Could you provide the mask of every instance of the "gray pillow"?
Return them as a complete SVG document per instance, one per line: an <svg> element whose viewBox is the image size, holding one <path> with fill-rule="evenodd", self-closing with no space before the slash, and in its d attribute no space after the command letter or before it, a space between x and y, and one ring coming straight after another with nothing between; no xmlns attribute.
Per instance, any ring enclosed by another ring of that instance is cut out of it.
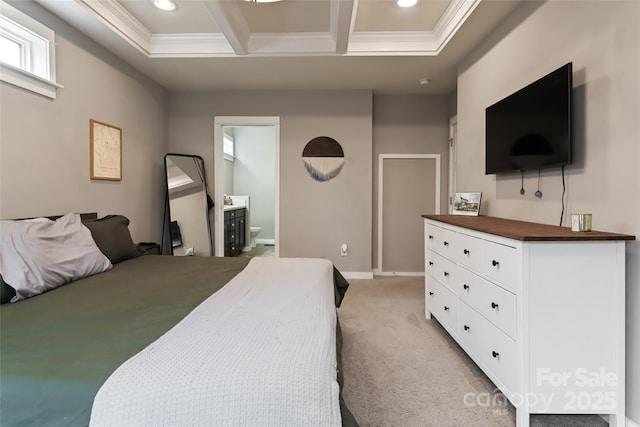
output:
<svg viewBox="0 0 640 427"><path fill-rule="evenodd" d="M138 256L139 252L131 237L128 227L130 220L123 215L108 215L100 219L83 221L83 224L89 229L96 244L103 254L114 264L127 259L133 258Z"/></svg>
<svg viewBox="0 0 640 427"><path fill-rule="evenodd" d="M16 295L10 300L13 302L40 294L68 282L108 270L113 266L106 256L100 251L87 228L83 226L78 213L70 213L54 221L44 218L20 221L0 221L0 271L3 277L15 289Z"/></svg>

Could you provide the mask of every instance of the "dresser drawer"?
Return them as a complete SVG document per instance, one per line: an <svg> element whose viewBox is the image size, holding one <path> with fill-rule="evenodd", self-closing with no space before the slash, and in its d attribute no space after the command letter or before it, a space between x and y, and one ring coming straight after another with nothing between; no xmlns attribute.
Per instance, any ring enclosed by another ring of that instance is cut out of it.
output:
<svg viewBox="0 0 640 427"><path fill-rule="evenodd" d="M453 258L456 252L458 236L458 233L451 230L434 225L428 221L427 223L425 234L425 241L428 248L448 257Z"/></svg>
<svg viewBox="0 0 640 427"><path fill-rule="evenodd" d="M519 385L518 369L519 364L517 346L515 342L465 303L461 301L458 308L459 312L459 320L458 339L468 352L475 357L476 361L485 366L500 384L496 384L500 389L503 384L508 394L517 392Z"/></svg>
<svg viewBox="0 0 640 427"><path fill-rule="evenodd" d="M516 295L480 277L476 274L464 268L460 268L457 272L457 293L467 304L475 309L492 323L498 327L513 339L517 339L517 314Z"/></svg>
<svg viewBox="0 0 640 427"><path fill-rule="evenodd" d="M480 273L481 274L517 291L518 271L518 250L514 247L490 241L460 233L455 254L455 259L460 263Z"/></svg>
<svg viewBox="0 0 640 427"><path fill-rule="evenodd" d="M457 312L458 300L455 294L437 281L432 276L428 275L426 280L428 281L426 299L428 309L438 320L452 336L456 337L457 327Z"/></svg>
<svg viewBox="0 0 640 427"><path fill-rule="evenodd" d="M453 292L455 293L457 288L455 278L460 268L454 263L446 258L431 250L427 250L426 257L427 255L426 271L433 277L449 288Z"/></svg>

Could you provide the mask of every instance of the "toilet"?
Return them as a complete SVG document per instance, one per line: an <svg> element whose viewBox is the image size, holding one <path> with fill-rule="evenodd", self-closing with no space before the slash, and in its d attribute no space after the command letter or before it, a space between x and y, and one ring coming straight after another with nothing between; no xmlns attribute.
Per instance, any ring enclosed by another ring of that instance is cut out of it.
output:
<svg viewBox="0 0 640 427"><path fill-rule="evenodd" d="M252 227L254 226L250 227L250 246L251 248L255 248L256 246L256 240L255 242L256 235L260 233L261 229L261 227Z"/></svg>

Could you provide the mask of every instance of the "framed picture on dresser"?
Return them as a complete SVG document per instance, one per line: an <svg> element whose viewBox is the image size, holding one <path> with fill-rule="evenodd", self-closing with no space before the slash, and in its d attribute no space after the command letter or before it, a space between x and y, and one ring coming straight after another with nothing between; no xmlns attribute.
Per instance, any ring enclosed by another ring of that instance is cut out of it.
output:
<svg viewBox="0 0 640 427"><path fill-rule="evenodd" d="M457 215L478 216L480 209L482 194L481 192L467 192L465 193L456 193L454 200L452 214Z"/></svg>

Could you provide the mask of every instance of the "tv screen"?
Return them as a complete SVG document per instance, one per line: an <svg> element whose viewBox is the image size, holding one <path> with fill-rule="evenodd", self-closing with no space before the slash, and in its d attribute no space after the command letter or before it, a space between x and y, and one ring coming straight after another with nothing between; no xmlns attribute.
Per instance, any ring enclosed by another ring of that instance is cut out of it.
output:
<svg viewBox="0 0 640 427"><path fill-rule="evenodd" d="M572 63L568 63L511 95L486 108L486 142L485 173L490 174L518 171L533 170L571 164L572 114Z"/></svg>

